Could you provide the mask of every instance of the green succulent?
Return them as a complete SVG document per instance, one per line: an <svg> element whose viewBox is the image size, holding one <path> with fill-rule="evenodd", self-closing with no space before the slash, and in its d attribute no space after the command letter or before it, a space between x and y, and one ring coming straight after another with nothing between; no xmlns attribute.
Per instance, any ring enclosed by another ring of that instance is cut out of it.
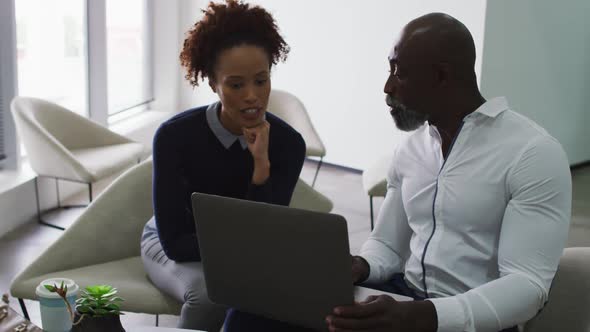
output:
<svg viewBox="0 0 590 332"><path fill-rule="evenodd" d="M119 304L124 300L116 295L118 290L108 285L93 285L85 288L81 293L80 298L76 300L76 311L82 315L87 315L91 317L101 317L107 315L122 315Z"/></svg>

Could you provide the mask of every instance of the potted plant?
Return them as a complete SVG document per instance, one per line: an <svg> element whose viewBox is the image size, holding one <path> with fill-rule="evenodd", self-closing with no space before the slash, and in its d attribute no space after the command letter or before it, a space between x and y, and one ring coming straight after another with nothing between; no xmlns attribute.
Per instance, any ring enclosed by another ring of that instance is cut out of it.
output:
<svg viewBox="0 0 590 332"><path fill-rule="evenodd" d="M120 312L120 303L124 300L117 296L117 289L107 285L95 285L86 287L81 293L81 297L76 300L76 309L75 314L66 298L67 292L67 286L64 288L63 284L59 287L56 285L44 285L51 292L55 292L65 301L67 309L70 314L72 321L72 332L101 332L105 331L120 332L125 332L120 321L120 317L123 313Z"/></svg>

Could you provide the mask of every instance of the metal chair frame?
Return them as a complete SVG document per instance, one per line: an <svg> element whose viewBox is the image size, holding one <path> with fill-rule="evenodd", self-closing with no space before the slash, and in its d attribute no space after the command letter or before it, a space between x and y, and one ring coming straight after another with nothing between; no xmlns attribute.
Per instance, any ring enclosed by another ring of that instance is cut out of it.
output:
<svg viewBox="0 0 590 332"><path fill-rule="evenodd" d="M85 207L92 202L93 196L92 183L56 177L48 176L44 176L38 175L35 179L35 183L36 201L38 222L43 225L46 226L61 230L65 230L65 228L45 221L42 216L40 205L39 181L37 180L41 177L50 178L55 179L55 183L57 202L57 207L49 211L64 208L66 209L71 208L76 208ZM86 184L88 187L88 195L89 203L86 205L68 205L62 206L61 204L59 186L59 180L80 183Z"/></svg>
<svg viewBox="0 0 590 332"><path fill-rule="evenodd" d="M318 163L314 177L312 182L311 187L314 188L319 171L323 163L323 157L320 157L320 159Z"/></svg>
<svg viewBox="0 0 590 332"><path fill-rule="evenodd" d="M373 203L373 196L369 196L370 208L370 230L372 231L374 228L374 220Z"/></svg>

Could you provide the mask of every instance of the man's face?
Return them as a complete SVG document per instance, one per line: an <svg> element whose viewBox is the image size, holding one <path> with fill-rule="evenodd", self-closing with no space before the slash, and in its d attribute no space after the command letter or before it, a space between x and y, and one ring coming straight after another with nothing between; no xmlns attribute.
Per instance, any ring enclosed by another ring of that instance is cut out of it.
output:
<svg viewBox="0 0 590 332"><path fill-rule="evenodd" d="M412 131L422 126L429 117L427 110L424 92L428 91L424 87L424 67L417 64L419 62L405 61L410 58L411 52L405 52L405 44L403 33L400 41L395 46L389 56L390 72L386 83L384 89L386 96L386 103L390 108L390 112L398 129L405 131Z"/></svg>

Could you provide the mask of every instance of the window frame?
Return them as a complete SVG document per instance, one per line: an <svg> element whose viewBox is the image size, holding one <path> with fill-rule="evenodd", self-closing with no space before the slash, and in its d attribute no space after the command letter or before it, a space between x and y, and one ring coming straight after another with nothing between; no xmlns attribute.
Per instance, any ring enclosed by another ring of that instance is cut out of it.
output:
<svg viewBox="0 0 590 332"><path fill-rule="evenodd" d="M143 92L146 97L144 100L138 101L135 105L130 105L122 109L116 110L110 113L108 111L108 97L107 100L107 124L116 123L120 119L129 117L132 115L148 109L155 100L154 95L153 71L154 65L153 55L154 33L154 5L152 0L143 0L143 8L145 15L145 28L143 32L143 39L145 42L143 46L143 50L145 58L143 69L145 76L145 81L143 85ZM106 32L105 33L105 43L104 47L105 65L104 70L107 71L108 62L107 51ZM100 0L103 4L105 13L104 18L104 30L106 31L106 0ZM108 76L107 83L108 85Z"/></svg>
<svg viewBox="0 0 590 332"><path fill-rule="evenodd" d="M153 53L154 37L154 5L153 0L143 0L146 20L144 35L145 41L144 52L145 60L144 71L146 80L143 87L147 98L136 105L109 114L108 105L107 49L106 12L106 0L82 0L84 4L84 32L86 36L85 51L86 59L85 63L88 118L104 126L132 117L150 108L154 100L154 57ZM0 109L4 127L4 147L6 158L0 162L0 169L17 169L22 158L19 147L19 141L10 110L10 102L14 96L18 96L18 64L16 56L17 39L16 32L16 0L0 1L0 42L3 46L0 50L0 68L2 76L0 87L3 99Z"/></svg>
<svg viewBox="0 0 590 332"><path fill-rule="evenodd" d="M16 130L10 109L10 105L12 98L18 94L17 69L16 42L16 26L15 5L13 1L0 1L0 84L1 94L0 117L2 117L2 131L4 146L5 159L0 160L0 169L17 169L20 163Z"/></svg>
<svg viewBox="0 0 590 332"><path fill-rule="evenodd" d="M106 0L85 0L86 4L87 35L88 73L88 100L89 118L105 126L113 123L122 118L126 118L148 108L154 100L153 65L154 9L153 0L143 0L146 18L144 54L146 58L144 69L146 81L144 87L147 98L137 104L109 113L108 106L108 69L106 15Z"/></svg>

